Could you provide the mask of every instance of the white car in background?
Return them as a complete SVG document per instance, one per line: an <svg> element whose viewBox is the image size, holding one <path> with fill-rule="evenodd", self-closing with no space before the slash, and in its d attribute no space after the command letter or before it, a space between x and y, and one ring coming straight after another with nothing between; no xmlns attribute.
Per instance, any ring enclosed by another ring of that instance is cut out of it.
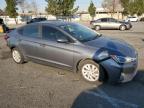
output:
<svg viewBox="0 0 144 108"><path fill-rule="evenodd" d="M129 17L124 21L129 22L127 21L135 22L139 21L139 18L134 16L131 16Z"/></svg>

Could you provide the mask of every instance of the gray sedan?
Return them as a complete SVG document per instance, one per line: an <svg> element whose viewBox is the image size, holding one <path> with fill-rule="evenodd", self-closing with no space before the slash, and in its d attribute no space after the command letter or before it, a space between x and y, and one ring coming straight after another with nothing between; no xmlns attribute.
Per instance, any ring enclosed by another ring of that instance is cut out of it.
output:
<svg viewBox="0 0 144 108"><path fill-rule="evenodd" d="M117 82L126 82L132 80L135 75L136 75L138 62L136 50L130 45L123 41L108 38L82 25L75 23L66 22L60 21L46 21L44 22L34 23L26 25L22 27L16 29L5 35L5 39L9 48L10 48L12 53L12 57L15 62L19 64L29 61L29 60L48 65L70 70L76 72L85 80L89 82L93 83L97 81L106 81L114 83Z"/></svg>
<svg viewBox="0 0 144 108"><path fill-rule="evenodd" d="M119 21L113 18L102 18L100 19L91 21L90 24L92 29L98 30L103 29L117 29L122 31L131 29L132 27L131 23L129 22Z"/></svg>

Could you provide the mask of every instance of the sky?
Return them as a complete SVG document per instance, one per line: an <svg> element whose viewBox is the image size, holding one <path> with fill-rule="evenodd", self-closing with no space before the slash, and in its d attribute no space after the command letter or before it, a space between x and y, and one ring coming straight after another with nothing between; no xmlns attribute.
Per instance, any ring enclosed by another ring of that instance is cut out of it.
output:
<svg viewBox="0 0 144 108"><path fill-rule="evenodd" d="M76 0L75 5L75 6L79 6L79 10L82 11L83 10L87 10L87 9L89 5L91 0ZM39 7L41 12L44 12L46 5L47 7L47 2L46 4L45 0L36 0L37 3ZM92 0L95 5L97 8L101 7L101 4L103 0ZM5 0L0 0L0 9L4 9L6 5ZM32 0L28 0L26 1L30 1Z"/></svg>

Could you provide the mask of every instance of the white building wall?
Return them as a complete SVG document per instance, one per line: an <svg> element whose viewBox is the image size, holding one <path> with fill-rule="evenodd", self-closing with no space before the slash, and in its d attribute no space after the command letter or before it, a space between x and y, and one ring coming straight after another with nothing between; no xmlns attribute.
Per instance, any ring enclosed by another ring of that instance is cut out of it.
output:
<svg viewBox="0 0 144 108"><path fill-rule="evenodd" d="M12 24L16 24L15 19L13 18L8 17L10 16L0 16L0 19L1 17L4 21L4 23L9 25ZM35 15L31 16L28 17L30 17L29 20L32 18L40 17L44 17L48 19L49 20L56 20L56 17L52 15L40 15L34 16ZM16 19L19 25L20 24L25 24L26 22L27 21L23 21L21 16L18 16Z"/></svg>
<svg viewBox="0 0 144 108"><path fill-rule="evenodd" d="M95 20L101 18L111 17L111 14L109 13L97 13L95 17L94 18ZM81 20L85 21L89 21L93 19L92 18L88 13L86 14L81 14ZM123 17L121 13L115 13L114 15L113 13L113 18L121 20L123 19Z"/></svg>
<svg viewBox="0 0 144 108"><path fill-rule="evenodd" d="M2 18L3 19L5 24L16 24L15 19L13 18L8 17L10 16L0 16L0 18ZM24 24L26 22L22 22L22 19L19 15L16 19L19 25L20 24Z"/></svg>

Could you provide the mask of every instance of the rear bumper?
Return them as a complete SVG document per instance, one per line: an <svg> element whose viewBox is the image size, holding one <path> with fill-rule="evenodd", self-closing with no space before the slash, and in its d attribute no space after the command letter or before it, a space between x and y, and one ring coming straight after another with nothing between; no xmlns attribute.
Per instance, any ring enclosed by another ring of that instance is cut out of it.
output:
<svg viewBox="0 0 144 108"><path fill-rule="evenodd" d="M106 60L100 63L101 65L102 66L103 66L106 71L108 75L108 82L113 83L118 82L122 82L122 83L124 82L128 82L132 80L135 76L137 74L137 70L138 62L137 60L133 62L126 64L120 64L116 63L113 59L110 59Z"/></svg>

